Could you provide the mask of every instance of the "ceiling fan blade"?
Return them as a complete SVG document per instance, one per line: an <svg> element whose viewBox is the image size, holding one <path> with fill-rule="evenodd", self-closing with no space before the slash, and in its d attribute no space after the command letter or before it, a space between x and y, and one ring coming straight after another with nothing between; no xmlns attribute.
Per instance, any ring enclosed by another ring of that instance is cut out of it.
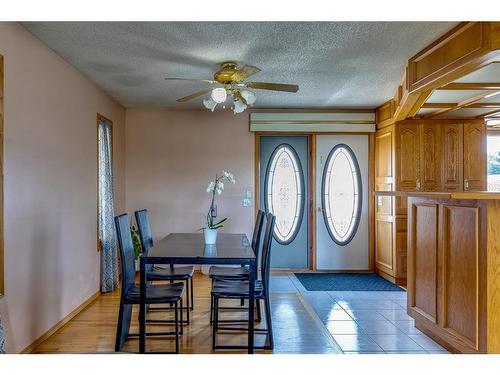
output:
<svg viewBox="0 0 500 375"><path fill-rule="evenodd" d="M177 99L177 102L185 102L195 98L203 95L213 90L211 89L205 89L196 92L190 95Z"/></svg>
<svg viewBox="0 0 500 375"><path fill-rule="evenodd" d="M246 85L248 88L259 89L277 91L291 92L294 93L298 91L299 90L299 86L298 85L290 84L272 83L264 82L247 82Z"/></svg>
<svg viewBox="0 0 500 375"><path fill-rule="evenodd" d="M233 81L240 82L244 80L250 76L257 73L261 71L261 69L251 65L244 65L243 67L239 69L233 74L231 78Z"/></svg>
<svg viewBox="0 0 500 375"><path fill-rule="evenodd" d="M177 80L184 81L201 82L208 83L212 84L217 83L219 82L212 80L199 79L181 78L176 78L166 77L165 80Z"/></svg>
<svg viewBox="0 0 500 375"><path fill-rule="evenodd" d="M244 96L242 96L240 91L235 91L235 93L233 94L235 98L236 98L241 101L246 105L248 105L247 101L242 97Z"/></svg>

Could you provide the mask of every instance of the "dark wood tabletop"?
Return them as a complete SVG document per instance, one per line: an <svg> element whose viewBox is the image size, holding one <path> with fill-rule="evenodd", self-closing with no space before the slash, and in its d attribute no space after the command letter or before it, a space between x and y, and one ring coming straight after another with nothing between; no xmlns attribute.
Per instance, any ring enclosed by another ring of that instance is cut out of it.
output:
<svg viewBox="0 0 500 375"><path fill-rule="evenodd" d="M255 259L255 254L247 237L245 234L218 233L216 245L204 245L204 237L202 233L171 233L159 241L154 244L148 255L144 256L146 263L156 263L174 261L177 263L186 262L192 264L238 264L242 262L248 264L249 261Z"/></svg>

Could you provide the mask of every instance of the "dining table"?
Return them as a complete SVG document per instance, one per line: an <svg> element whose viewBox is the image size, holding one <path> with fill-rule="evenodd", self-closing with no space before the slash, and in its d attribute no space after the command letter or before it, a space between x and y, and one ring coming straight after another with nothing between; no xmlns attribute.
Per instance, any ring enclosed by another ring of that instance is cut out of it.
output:
<svg viewBox="0 0 500 375"><path fill-rule="evenodd" d="M146 264L167 264L172 266L176 264L193 265L244 265L249 267L249 273L248 340L248 353L252 354L254 350L254 334L255 282L257 271L257 259L246 234L218 233L215 246L205 244L203 233L171 233L155 243L148 253L140 256L140 311L139 338L139 353L145 353L146 347L146 306L145 302L146 282Z"/></svg>

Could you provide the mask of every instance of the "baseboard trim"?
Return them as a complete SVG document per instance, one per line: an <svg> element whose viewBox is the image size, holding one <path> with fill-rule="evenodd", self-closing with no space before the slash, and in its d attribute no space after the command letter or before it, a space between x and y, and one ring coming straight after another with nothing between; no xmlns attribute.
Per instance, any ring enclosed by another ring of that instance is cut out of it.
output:
<svg viewBox="0 0 500 375"><path fill-rule="evenodd" d="M28 354L32 353L34 349L50 337L77 315L93 302L101 295L100 290L92 295L75 309L71 312L65 317L53 326L47 331L26 347L18 353L20 354Z"/></svg>

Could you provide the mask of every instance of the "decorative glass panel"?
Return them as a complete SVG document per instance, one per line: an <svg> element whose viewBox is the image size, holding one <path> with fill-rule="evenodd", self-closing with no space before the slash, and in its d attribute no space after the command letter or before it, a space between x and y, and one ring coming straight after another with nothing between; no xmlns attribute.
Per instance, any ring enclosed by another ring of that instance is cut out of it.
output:
<svg viewBox="0 0 500 375"><path fill-rule="evenodd" d="M355 234L359 224L362 201L361 190L361 180L358 162L352 150L346 144L339 144L333 148L329 155L325 164L323 175L322 194L323 214L326 226L331 237L338 245L346 245L351 241Z"/></svg>
<svg viewBox="0 0 500 375"><path fill-rule="evenodd" d="M267 211L273 213L276 217L276 223L274 231L274 236L277 241L282 244L288 244L293 240L299 229L302 214L304 194L303 183L303 176L300 161L294 149L289 144L282 144L276 148L270 158L266 174L265 193L265 202Z"/></svg>

